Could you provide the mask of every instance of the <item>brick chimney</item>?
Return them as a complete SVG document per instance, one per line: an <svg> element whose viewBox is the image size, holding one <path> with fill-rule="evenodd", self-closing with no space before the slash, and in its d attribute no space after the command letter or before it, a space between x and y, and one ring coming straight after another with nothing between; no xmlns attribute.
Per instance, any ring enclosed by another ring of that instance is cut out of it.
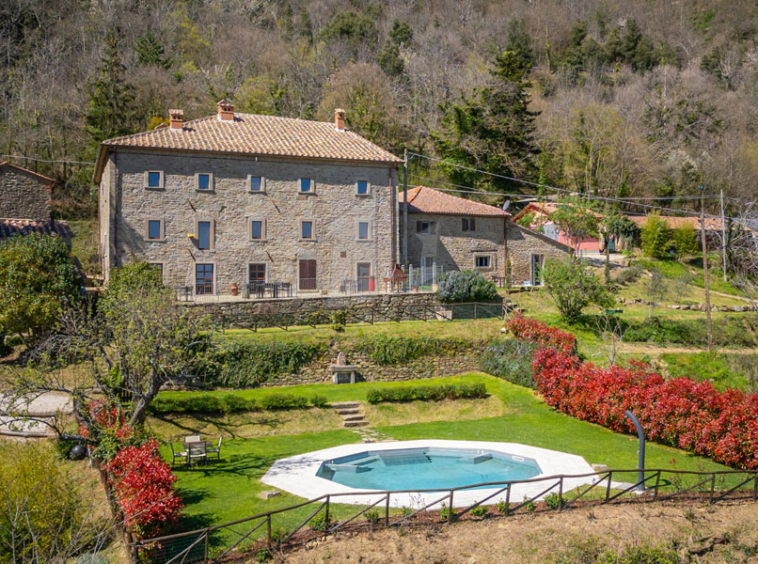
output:
<svg viewBox="0 0 758 564"><path fill-rule="evenodd" d="M179 109L169 109L170 129L175 130L181 131L183 128L183 110Z"/></svg>
<svg viewBox="0 0 758 564"><path fill-rule="evenodd" d="M345 109L335 109L335 126L336 130L341 131L345 130Z"/></svg>
<svg viewBox="0 0 758 564"><path fill-rule="evenodd" d="M234 105L228 100L222 100L217 103L218 111L218 117L219 121L234 121Z"/></svg>

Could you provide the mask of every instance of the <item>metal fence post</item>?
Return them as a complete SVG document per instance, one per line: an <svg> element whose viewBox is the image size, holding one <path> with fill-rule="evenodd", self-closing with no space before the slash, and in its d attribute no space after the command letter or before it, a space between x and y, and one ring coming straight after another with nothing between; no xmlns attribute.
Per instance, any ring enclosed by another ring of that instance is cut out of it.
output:
<svg viewBox="0 0 758 564"><path fill-rule="evenodd" d="M563 511L563 481L564 479L562 475L560 478L559 486L559 490L558 494L559 498L559 511Z"/></svg>
<svg viewBox="0 0 758 564"><path fill-rule="evenodd" d="M329 521L330 500L330 496L328 494L326 498L325 509L325 519L324 521L326 526L328 527Z"/></svg>

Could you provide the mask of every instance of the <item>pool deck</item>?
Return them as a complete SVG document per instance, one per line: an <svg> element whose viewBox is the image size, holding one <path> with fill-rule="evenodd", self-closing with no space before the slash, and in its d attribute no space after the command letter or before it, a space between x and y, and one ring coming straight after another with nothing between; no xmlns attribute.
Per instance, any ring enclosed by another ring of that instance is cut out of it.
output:
<svg viewBox="0 0 758 564"><path fill-rule="evenodd" d="M514 443L448 440L415 440L388 443L358 444L343 445L277 460L262 478L262 482L303 498L312 499L328 494L347 494L334 497L331 502L359 505L369 505L381 499L384 495L350 495L364 492L369 494L378 490L359 490L316 476L323 462L364 452L422 448L457 449L492 451L533 459L540 467L541 473L533 479L544 477L566 475L595 474L593 469L581 456ZM392 493L390 500L391 507L407 507L419 509L425 505L441 498L445 490L437 492L415 493ZM526 497L535 497L555 482L545 481L514 485L510 495L511 506L519 503ZM496 493L501 487L490 489L455 490L453 501L454 507L466 507ZM573 478L564 480L564 492L597 482L598 477L590 475L584 478ZM490 499L487 503L494 504L505 499L506 491ZM436 508L442 506L440 502L431 507Z"/></svg>

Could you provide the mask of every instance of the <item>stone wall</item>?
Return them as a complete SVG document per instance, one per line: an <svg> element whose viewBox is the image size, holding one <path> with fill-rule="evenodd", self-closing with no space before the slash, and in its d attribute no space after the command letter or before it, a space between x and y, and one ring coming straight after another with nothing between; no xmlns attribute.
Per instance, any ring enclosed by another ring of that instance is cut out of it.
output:
<svg viewBox="0 0 758 564"><path fill-rule="evenodd" d="M416 266L421 265L423 257L430 257L446 271L475 269L487 275L505 276L504 257L504 226L502 217L475 217L475 231L462 231L462 216L417 214L410 213L408 223L409 236L408 247L409 261ZM427 221L436 223L434 233L419 233L417 229L417 221ZM490 256L490 268L476 268L474 259L478 256Z"/></svg>
<svg viewBox="0 0 758 564"><path fill-rule="evenodd" d="M49 220L51 213L51 200L50 183L31 172L27 172L12 166L6 166L0 167L0 218L6 218L40 220Z"/></svg>
<svg viewBox="0 0 758 564"><path fill-rule="evenodd" d="M525 281L532 281L532 256L541 255L543 259L552 258L559 258L565 256L571 249L541 234L522 227L509 221L508 226L508 253L511 264L511 280L513 285L521 285Z"/></svg>
<svg viewBox="0 0 758 564"><path fill-rule="evenodd" d="M426 293L404 293L402 294L385 294L331 297L288 298L264 301L260 300L208 303L185 303L186 307L196 308L204 314L210 315L213 320L227 328L252 328L257 318L260 326L267 326L266 319L259 319L263 316L269 316L280 324L286 322L290 325L305 325L309 323L314 313L338 310L350 310L357 316L364 312L368 321L372 309L375 313L375 321L389 320L406 321L418 318L420 305L436 309L446 308L436 301L434 294Z"/></svg>
<svg viewBox="0 0 758 564"><path fill-rule="evenodd" d="M162 264L165 283L170 286L195 286L195 263L214 265L214 294L229 294L232 282L242 288L248 280L248 264L265 264L268 282L288 282L298 289L299 260L316 259L317 290L338 292L343 281L356 279L357 263L368 263L378 286L391 269L396 244L394 234L396 169L387 165L192 154L154 154L120 150L105 169L101 189L101 219L105 216L115 229L100 226L106 261L104 269L136 259ZM214 226L212 250L198 250L196 234L198 221L211 221ZM146 240L147 220L163 221L163 237L156 241ZM164 188L145 189L145 171L162 172ZM300 240L300 220L315 221L315 240ZM252 241L250 229L251 220L265 221L265 239ZM212 174L211 190L196 190L196 176L199 172ZM253 193L248 190L249 175L263 177L265 190ZM313 194L299 194L300 178L311 178L316 183ZM370 223L369 240L358 240L358 221ZM360 179L370 182L369 195L356 195L356 184ZM109 191L111 202L102 196L105 190Z"/></svg>
<svg viewBox="0 0 758 564"><path fill-rule="evenodd" d="M374 382L385 381L401 381L451 376L463 373L480 370L480 358L485 345L472 345L468 351L447 356L431 356L415 360L405 364L386 366L378 365L372 362L368 354L345 350L347 364L357 365L358 381ZM335 362L338 351L332 349L326 356L305 366L297 373L277 378L265 383L264 387L333 382L333 376L328 366Z"/></svg>

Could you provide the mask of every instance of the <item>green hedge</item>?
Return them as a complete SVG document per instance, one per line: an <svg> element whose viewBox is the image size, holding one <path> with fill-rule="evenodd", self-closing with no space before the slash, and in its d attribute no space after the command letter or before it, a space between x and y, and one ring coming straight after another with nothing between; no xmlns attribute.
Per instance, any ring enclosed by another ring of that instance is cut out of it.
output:
<svg viewBox="0 0 758 564"><path fill-rule="evenodd" d="M447 399L468 399L483 398L488 395L485 385L481 383L471 384L430 386L416 387L403 387L368 390L367 395L367 401L372 404L384 402L391 402L395 403L417 401L441 401Z"/></svg>
<svg viewBox="0 0 758 564"><path fill-rule="evenodd" d="M289 343L283 342L260 343L256 342L237 342L220 347L210 361L205 380L207 385L229 388L253 388L282 375L297 373L301 367L324 354L328 347L324 344Z"/></svg>
<svg viewBox="0 0 758 564"><path fill-rule="evenodd" d="M292 394L273 394L265 396L257 402L253 399L246 399L235 394L215 395L205 395L197 393L189 393L185 396L172 396L167 398L160 395L150 404L149 411L154 414L177 413L217 413L222 414L265 410L270 411L293 409L304 409L312 405L316 407L325 407L327 402L322 396L315 396L310 399Z"/></svg>
<svg viewBox="0 0 758 564"><path fill-rule="evenodd" d="M437 339L428 336L418 337L395 337L379 334L360 342L356 347L358 351L367 354L374 363L385 366L403 364L423 357L447 355L467 350L471 345L462 340L452 339Z"/></svg>

